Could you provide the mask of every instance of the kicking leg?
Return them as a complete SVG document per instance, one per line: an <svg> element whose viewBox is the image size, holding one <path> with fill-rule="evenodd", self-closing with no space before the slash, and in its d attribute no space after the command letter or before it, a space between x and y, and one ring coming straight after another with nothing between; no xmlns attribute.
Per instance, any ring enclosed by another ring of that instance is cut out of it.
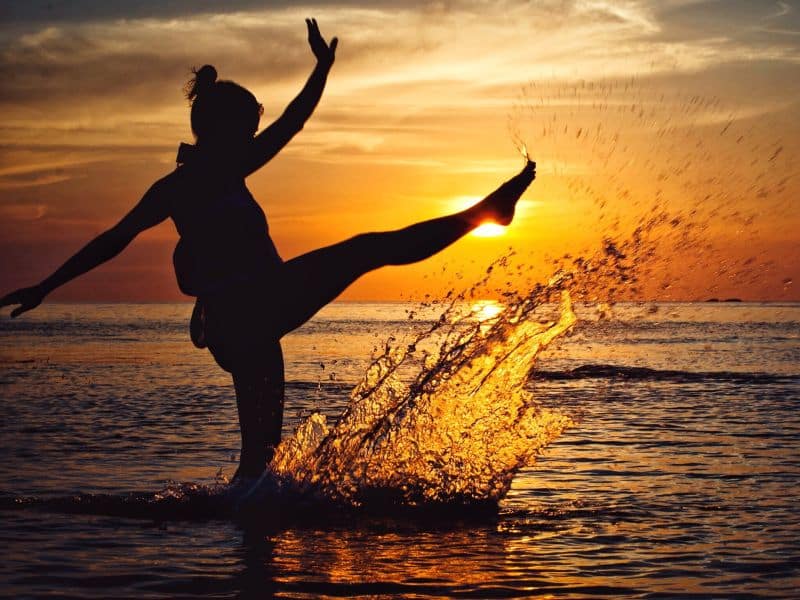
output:
<svg viewBox="0 0 800 600"><path fill-rule="evenodd" d="M320 309L334 299L361 275L383 266L409 264L423 260L446 248L484 222L491 221L506 225L513 219L516 202L535 177L535 164L529 161L523 170L473 207L452 215L415 224L400 230L359 235L343 242L302 255L284 264L281 279L281 288L274 290L281 306L276 315L276 332L281 336L302 325Z"/></svg>

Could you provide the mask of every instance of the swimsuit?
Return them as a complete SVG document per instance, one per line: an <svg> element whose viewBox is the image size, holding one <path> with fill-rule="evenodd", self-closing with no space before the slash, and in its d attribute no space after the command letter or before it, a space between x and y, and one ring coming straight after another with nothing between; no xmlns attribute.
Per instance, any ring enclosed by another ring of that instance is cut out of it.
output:
<svg viewBox="0 0 800 600"><path fill-rule="evenodd" d="M272 345L276 339L265 330L265 311L269 311L269 283L275 279L283 263L270 237L265 214L248 190L242 177L226 177L217 175L212 165L196 147L181 143L178 154L179 173L186 176L186 183L173 208L172 217L181 236L173 254L173 262L179 287L185 294L197 297L190 325L190 336L197 347L208 347L220 365L229 372L241 361L248 361L262 350L267 337Z"/></svg>

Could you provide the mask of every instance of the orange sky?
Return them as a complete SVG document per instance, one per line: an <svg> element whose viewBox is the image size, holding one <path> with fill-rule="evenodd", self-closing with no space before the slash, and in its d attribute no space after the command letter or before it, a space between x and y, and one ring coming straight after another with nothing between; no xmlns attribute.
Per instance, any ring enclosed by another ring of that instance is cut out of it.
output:
<svg viewBox="0 0 800 600"><path fill-rule="evenodd" d="M469 281L493 258L512 246L546 277L545 257L595 250L604 234L625 235L654 202L697 222L711 248L704 253L667 247L645 295L650 298L687 299L734 296L757 300L800 300L795 280L800 262L800 211L797 160L800 141L800 7L791 2L593 1L399 3L317 2L299 10L288 3L226 2L205 2L65 3L36 1L7 3L0 38L0 111L0 288L7 290L41 280L92 237L116 222L152 182L172 169L178 142L192 140L181 90L190 66L214 63L221 76L249 87L265 106L265 125L297 93L314 63L305 40L304 16L316 16L324 35L340 37L338 57L319 108L298 138L247 183L266 211L273 236L284 259L366 230L394 228L443 214L485 194L522 166L511 134L524 139L539 167L539 178L524 197L515 223L498 237L469 237L425 264L384 269L360 279L343 297L351 299L396 299L444 292L459 271ZM53 293L52 300L182 300L170 267L175 230L169 222L139 237L120 257Z"/></svg>

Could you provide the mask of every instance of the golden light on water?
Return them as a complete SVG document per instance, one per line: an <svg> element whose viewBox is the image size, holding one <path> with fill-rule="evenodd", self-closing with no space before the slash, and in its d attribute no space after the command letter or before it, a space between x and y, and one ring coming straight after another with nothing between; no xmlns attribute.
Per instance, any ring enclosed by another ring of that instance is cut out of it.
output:
<svg viewBox="0 0 800 600"><path fill-rule="evenodd" d="M503 305L493 300L481 300L474 303L473 304L470 309L473 315L480 321L484 321L498 316L504 309Z"/></svg>
<svg viewBox="0 0 800 600"><path fill-rule="evenodd" d="M457 304L443 312L435 327L416 338L413 348L422 343L442 341L431 362L420 363L410 345L387 343L384 353L375 359L351 393L348 407L331 426L322 413L313 413L278 446L271 470L300 490L308 490L334 500L358 506L374 497L376 489L411 505L433 502L498 502L506 494L519 467L532 466L544 447L575 423L566 414L539 406L525 385L537 355L553 341L569 332L577 322L568 293L563 290L558 321L542 323L534 309L544 299L538 287L534 294L511 302L507 307L490 300L478 300L467 305ZM402 366L418 373L410 384L398 377Z"/></svg>

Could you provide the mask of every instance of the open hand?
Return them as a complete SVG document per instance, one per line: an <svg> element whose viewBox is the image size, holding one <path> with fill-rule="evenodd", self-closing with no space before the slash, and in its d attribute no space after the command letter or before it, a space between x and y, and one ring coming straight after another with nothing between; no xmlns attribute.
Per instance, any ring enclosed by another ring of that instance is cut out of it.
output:
<svg viewBox="0 0 800 600"><path fill-rule="evenodd" d="M335 53L338 43L338 38L333 37L329 45L325 40L320 32L316 19L305 19L308 29L308 41L312 51L317 59L319 63L329 66L333 64L335 57Z"/></svg>
<svg viewBox="0 0 800 600"><path fill-rule="evenodd" d="M3 297L0 301L0 307L12 305L20 305L11 312L11 317L16 317L22 313L37 307L42 301L46 295L38 285L33 287L23 288L15 291Z"/></svg>

